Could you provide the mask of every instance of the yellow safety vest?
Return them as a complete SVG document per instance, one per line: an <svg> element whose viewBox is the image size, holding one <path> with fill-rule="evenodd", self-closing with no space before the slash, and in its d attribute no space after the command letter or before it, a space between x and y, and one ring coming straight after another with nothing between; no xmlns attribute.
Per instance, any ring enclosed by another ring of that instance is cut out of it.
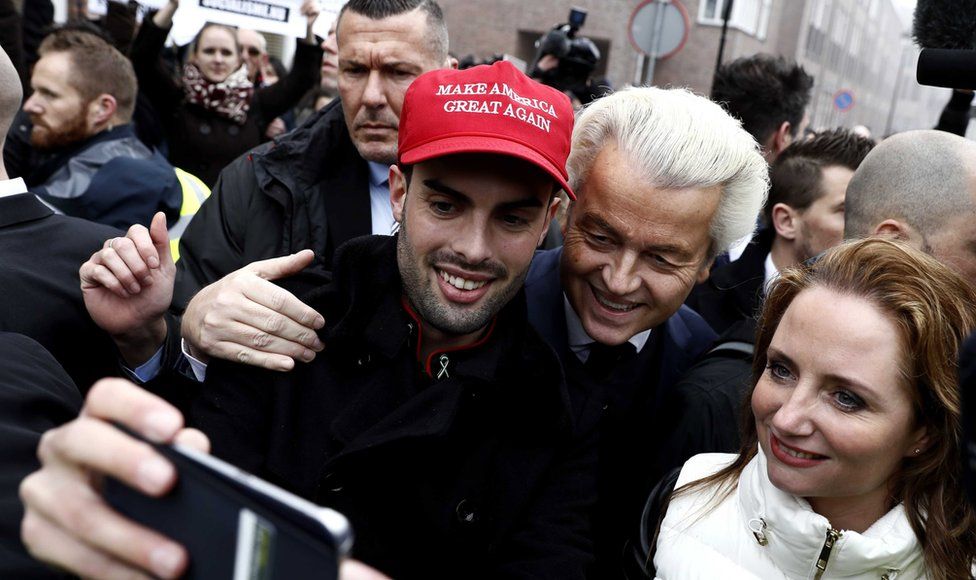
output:
<svg viewBox="0 0 976 580"><path fill-rule="evenodd" d="M170 247L174 262L179 260L179 240L192 218L199 209L201 205L210 195L210 189L197 177L179 168L174 168L182 189L182 202L179 219L168 231L168 237L170 241Z"/></svg>

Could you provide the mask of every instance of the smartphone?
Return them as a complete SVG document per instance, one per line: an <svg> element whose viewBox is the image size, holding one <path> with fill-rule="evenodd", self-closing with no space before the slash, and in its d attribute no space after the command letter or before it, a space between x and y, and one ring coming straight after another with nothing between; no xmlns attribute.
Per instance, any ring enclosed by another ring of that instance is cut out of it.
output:
<svg viewBox="0 0 976 580"><path fill-rule="evenodd" d="M112 478L106 478L104 493L107 502L126 517L155 530L182 544L189 551L190 563L184 578L197 579L268 580L313 577L325 580L337 580L339 563L348 553L352 544L352 533L347 519L336 511L316 505L212 456L178 445L162 445L146 441L176 466L178 473L177 483L169 493L159 498L149 497ZM146 440L127 429L119 427L134 437Z"/></svg>

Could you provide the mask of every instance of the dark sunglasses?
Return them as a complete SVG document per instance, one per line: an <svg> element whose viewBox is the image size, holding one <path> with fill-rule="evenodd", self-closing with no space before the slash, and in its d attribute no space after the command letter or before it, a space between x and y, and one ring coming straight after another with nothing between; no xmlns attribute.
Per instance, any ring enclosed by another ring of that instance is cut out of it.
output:
<svg viewBox="0 0 976 580"><path fill-rule="evenodd" d="M259 48L251 46L244 48L244 52L246 52L249 56L254 57L260 56L261 52Z"/></svg>

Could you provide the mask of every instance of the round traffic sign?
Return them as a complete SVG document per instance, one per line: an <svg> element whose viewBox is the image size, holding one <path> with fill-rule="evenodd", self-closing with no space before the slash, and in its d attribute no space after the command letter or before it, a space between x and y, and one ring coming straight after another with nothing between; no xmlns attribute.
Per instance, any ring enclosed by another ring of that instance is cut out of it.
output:
<svg viewBox="0 0 976 580"><path fill-rule="evenodd" d="M835 108L840 111L843 112L849 111L854 105L855 100L853 92L848 89L840 89L834 94L833 101Z"/></svg>
<svg viewBox="0 0 976 580"><path fill-rule="evenodd" d="M679 0L644 0L635 9L631 16L628 29L630 41L636 50L648 56L666 59L682 49L687 40L690 27L690 21L687 11Z"/></svg>

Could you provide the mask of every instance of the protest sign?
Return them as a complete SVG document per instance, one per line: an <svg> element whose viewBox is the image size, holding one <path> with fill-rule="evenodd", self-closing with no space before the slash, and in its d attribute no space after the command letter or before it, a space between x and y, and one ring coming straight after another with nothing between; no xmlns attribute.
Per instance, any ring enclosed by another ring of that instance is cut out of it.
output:
<svg viewBox="0 0 976 580"><path fill-rule="evenodd" d="M90 16L101 16L107 14L107 6L108 0L87 0L87 11ZM154 10L159 8L166 4L167 0L137 0L139 7L139 19L147 10Z"/></svg>
<svg viewBox="0 0 976 580"><path fill-rule="evenodd" d="M320 0L320 14L313 26L313 32L322 39L326 38L330 27L337 17L340 10L346 4L347 0Z"/></svg>
<svg viewBox="0 0 976 580"><path fill-rule="evenodd" d="M306 37L307 20L300 12L302 0L181 0L178 12L182 18L199 22L211 22L299 38Z"/></svg>

